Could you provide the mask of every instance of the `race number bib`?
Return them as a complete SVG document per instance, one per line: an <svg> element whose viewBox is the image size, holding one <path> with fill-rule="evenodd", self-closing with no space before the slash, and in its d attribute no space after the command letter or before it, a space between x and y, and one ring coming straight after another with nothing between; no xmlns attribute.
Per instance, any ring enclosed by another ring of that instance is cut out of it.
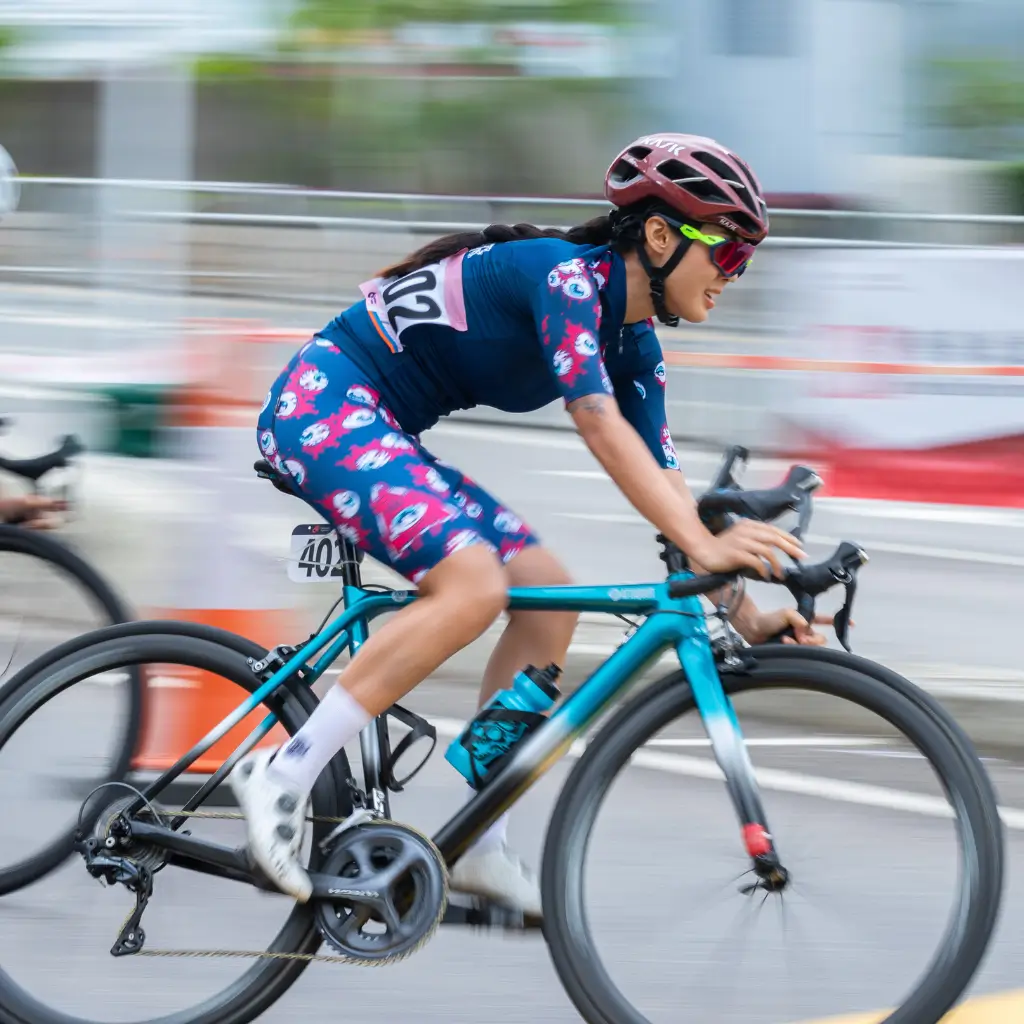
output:
<svg viewBox="0 0 1024 1024"><path fill-rule="evenodd" d="M287 563L289 579L293 582L302 583L342 580L343 553L339 539L335 531L327 524L305 524L294 527L291 537L290 556Z"/></svg>
<svg viewBox="0 0 1024 1024"><path fill-rule="evenodd" d="M365 298L368 312L395 352L403 349L402 335L411 327L423 324L446 326L459 331L467 330L462 274L463 251L437 263L429 265L397 279L385 280L378 278L360 285L360 290Z"/></svg>

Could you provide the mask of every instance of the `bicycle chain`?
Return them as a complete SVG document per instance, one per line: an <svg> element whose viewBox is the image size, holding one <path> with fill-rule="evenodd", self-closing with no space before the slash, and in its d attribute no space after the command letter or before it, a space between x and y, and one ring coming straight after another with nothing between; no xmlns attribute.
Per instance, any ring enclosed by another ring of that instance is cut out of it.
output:
<svg viewBox="0 0 1024 1024"><path fill-rule="evenodd" d="M416 946L402 954L386 959L368 959L336 955L242 950L143 949L132 955L142 957L199 959L204 958L277 959L377 967L386 966L404 959L421 949L431 938L439 925L444 912L444 904L442 910L434 925ZM155 814L160 817L188 817L230 820L244 820L245 816L241 812L170 809L160 808L142 808L140 814ZM346 817L307 815L305 821L316 824L342 824L350 819ZM134 911L130 910L124 922L129 919Z"/></svg>

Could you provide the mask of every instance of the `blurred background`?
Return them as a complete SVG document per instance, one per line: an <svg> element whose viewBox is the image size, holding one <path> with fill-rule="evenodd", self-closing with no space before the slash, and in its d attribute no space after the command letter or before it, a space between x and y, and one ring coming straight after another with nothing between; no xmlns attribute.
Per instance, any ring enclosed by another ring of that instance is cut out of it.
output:
<svg viewBox="0 0 1024 1024"><path fill-rule="evenodd" d="M568 226L603 211L602 176L615 153L640 134L665 130L709 134L751 162L768 194L773 234L706 325L658 330L668 363L670 425L692 487L705 487L726 444L751 448L750 482L775 482L795 457L819 466L826 482L809 550L823 557L841 537L862 541L872 556L860 589L854 648L904 672L953 707L988 755L1011 804L1019 787L1019 712L1024 676L1013 648L1024 556L1024 344L1024 4L1012 0L0 0L0 413L12 417L0 441L4 455L40 455L74 432L87 446L67 481L74 504L58 536L98 568L138 616L171 615L228 625L262 643L292 642L317 624L337 596L337 584L295 571L303 547L291 531L316 516L254 477L256 413L269 384L297 346L358 296L358 283L434 235L496 222ZM558 551L581 582L640 581L662 575L651 530L603 477L557 404L525 417L472 409L429 432L424 442L502 496ZM0 598L10 671L54 643L99 624L94 610L73 603L62 581L12 563ZM465 717L493 630L422 691L420 710ZM583 619L568 676L578 680L617 643L622 626ZM1017 939L1000 946L982 989L1012 985ZM798 1015L879 1005L862 993L844 1003L825 985ZM563 1019L567 1007L550 978L524 1019ZM888 786L899 756L839 771ZM859 822L866 846L899 830L891 820ZM26 482L0 474L0 495L24 492ZM366 579L397 583L384 569L366 564ZM435 804L451 781L435 765ZM761 588L764 605L782 602L775 588ZM28 615L46 623L25 640Z"/></svg>
<svg viewBox="0 0 1024 1024"><path fill-rule="evenodd" d="M832 496L1019 507L1024 501L1023 340L1016 305L1024 230L1024 10L1012 0L323 0L102 0L0 0L0 140L9 166L0 231L0 373L12 451L37 452L66 429L80 434L94 457L107 452L127 479L154 470L148 461L186 455L176 408L185 389L199 387L238 414L239 471L248 475L244 417L298 343L358 296L358 283L430 237L454 228L520 220L567 226L604 210L600 182L612 155L638 134L666 129L710 134L737 149L758 172L772 207L772 234L752 268L706 325L659 331L670 362L670 422L676 441L713 452L738 441L765 455L819 458ZM565 429L570 423L557 404L514 423ZM453 418L502 425L510 419L483 408Z"/></svg>

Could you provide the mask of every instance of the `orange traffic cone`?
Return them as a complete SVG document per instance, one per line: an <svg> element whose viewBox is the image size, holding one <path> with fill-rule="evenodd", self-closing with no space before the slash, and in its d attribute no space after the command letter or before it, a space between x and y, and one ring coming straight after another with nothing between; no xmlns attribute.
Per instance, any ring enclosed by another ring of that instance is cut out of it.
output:
<svg viewBox="0 0 1024 1024"><path fill-rule="evenodd" d="M171 418L189 468L185 479L195 486L195 514L173 527L174 570L166 581L170 599L165 607L147 609L148 617L201 623L237 633L267 648L299 640L300 618L269 559L238 544L227 526L238 505L230 481L249 471L257 455L254 441L259 407L274 374L251 372L262 346L254 324L202 322L186 338L189 378L173 405ZM181 666L147 666L142 733L133 764L134 771L151 773L166 770L239 706L247 694L234 683L204 671ZM217 769L268 713L260 706L195 761L187 774L209 774ZM259 745L279 745L287 734L276 724ZM252 452L245 461L230 459L231 450ZM243 430L249 445L240 444Z"/></svg>

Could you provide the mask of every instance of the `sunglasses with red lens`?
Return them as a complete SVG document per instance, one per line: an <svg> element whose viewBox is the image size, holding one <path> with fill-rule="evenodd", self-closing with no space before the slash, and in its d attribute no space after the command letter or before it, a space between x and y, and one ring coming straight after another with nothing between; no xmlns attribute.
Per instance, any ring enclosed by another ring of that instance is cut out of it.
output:
<svg viewBox="0 0 1024 1024"><path fill-rule="evenodd" d="M694 226L684 223L678 223L679 230L686 238L706 244L712 264L727 278L740 277L750 264L756 248L753 244L716 235L707 235Z"/></svg>

